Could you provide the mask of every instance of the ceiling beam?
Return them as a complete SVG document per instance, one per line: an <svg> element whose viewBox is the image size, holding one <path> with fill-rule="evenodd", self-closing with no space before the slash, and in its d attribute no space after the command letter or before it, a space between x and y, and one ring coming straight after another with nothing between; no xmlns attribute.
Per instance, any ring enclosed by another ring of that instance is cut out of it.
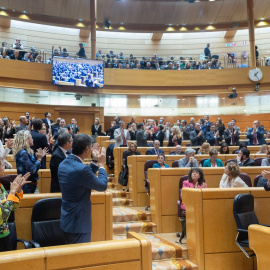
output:
<svg viewBox="0 0 270 270"><path fill-rule="evenodd" d="M225 36L224 34L224 38L231 38L235 36L237 32L237 30L229 30L231 31L226 31Z"/></svg>
<svg viewBox="0 0 270 270"><path fill-rule="evenodd" d="M152 36L151 40L156 41L160 41L162 39L163 33L153 33Z"/></svg>

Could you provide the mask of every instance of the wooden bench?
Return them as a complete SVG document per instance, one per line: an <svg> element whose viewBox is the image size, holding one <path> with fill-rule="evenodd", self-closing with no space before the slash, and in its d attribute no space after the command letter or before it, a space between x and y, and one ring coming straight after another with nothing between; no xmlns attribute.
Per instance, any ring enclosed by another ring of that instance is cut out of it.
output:
<svg viewBox="0 0 270 270"><path fill-rule="evenodd" d="M248 259L235 243L235 239L237 234L237 229L233 214L233 207L234 197L238 194L245 193L249 193L254 196L255 204L255 211L259 221L263 224L270 224L270 192L266 192L263 188L243 188L221 189L211 189L183 189L183 201L186 207L186 219L188 258L194 263L198 264L200 270L220 270L235 269L239 270L256 269L254 258ZM257 243L261 246L261 250L265 248L265 243L269 246L269 242L265 242L259 242L260 238ZM268 269L270 264L266 264L266 268L257 268L260 269ZM268 259L269 261L269 253L267 253Z"/></svg>
<svg viewBox="0 0 270 270"><path fill-rule="evenodd" d="M96 270L100 269L109 270L152 270L152 262L151 245L150 241L135 233L128 233L128 239L106 241L104 242L94 242L82 244L58 246L25 250L14 251L1 253L0 258L0 265L1 269L17 270L18 268L23 269L48 270L77 269L91 269Z"/></svg>
<svg viewBox="0 0 270 270"><path fill-rule="evenodd" d="M110 240L112 239L112 194L109 192L93 192L91 196L92 208L92 240L93 242L97 241ZM32 239L31 223L31 219L32 211L34 204L39 200L46 198L61 197L61 193L49 193L47 194L25 194L22 200L21 200L19 208L15 212L15 220L18 238L22 238L28 240Z"/></svg>
<svg viewBox="0 0 270 270"><path fill-rule="evenodd" d="M269 257L270 249L270 228L268 227L263 226L259 225L250 225L248 229L249 243L250 248L255 252L256 256L257 265L257 269L262 270L267 270L269 269L270 261L270 255Z"/></svg>
<svg viewBox="0 0 270 270"><path fill-rule="evenodd" d="M151 213L152 221L157 224L157 229L158 233L166 233L179 231L181 227L181 224L178 218L178 206L176 201L179 200L179 181L181 176L187 175L190 168L169 168L165 169L148 169L148 178L150 182L150 201ZM218 188L222 176L224 172L224 168L205 168L203 169L208 189L214 188ZM254 178L261 173L262 170L269 170L269 167L242 167L241 170L242 173L247 173L250 177L253 185ZM260 188L258 188L251 188L256 190ZM270 197L270 191L269 194Z"/></svg>
<svg viewBox="0 0 270 270"><path fill-rule="evenodd" d="M145 177L144 172L144 165L147 160L156 160L157 156L150 156L143 155L145 156L132 156L128 157L129 177L128 184L130 192L131 197L134 202L134 206L144 206L149 205L149 197L146 193L144 187L144 181ZM236 154L233 155L229 154L222 154L224 155L219 154L217 158L221 159L224 165L227 160L236 158ZM173 161L174 161L184 157L185 156L176 156L172 155L170 156L166 156L166 162L171 168ZM217 179L220 177L219 180L220 180L225 168L204 168L204 172L207 169L218 169L219 171ZM209 155L196 155L195 158L199 161L204 158L209 158ZM245 172L242 170L248 170L252 172L254 167L243 167L240 171ZM266 155L258 155L254 154L256 155L251 155L251 158L263 157ZM207 182L211 183L211 179L206 178ZM179 172L177 172L177 176L180 177ZM219 187L214 185L211 187ZM189 169L186 169L187 173ZM211 171L215 173L217 171ZM252 180L253 182L253 178L251 176ZM262 167L257 167L260 168Z"/></svg>

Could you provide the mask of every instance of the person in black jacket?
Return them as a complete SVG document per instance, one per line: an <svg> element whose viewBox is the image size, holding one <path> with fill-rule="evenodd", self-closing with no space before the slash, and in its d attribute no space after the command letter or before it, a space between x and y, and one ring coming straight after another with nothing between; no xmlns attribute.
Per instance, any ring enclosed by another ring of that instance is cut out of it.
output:
<svg viewBox="0 0 270 270"><path fill-rule="evenodd" d="M68 133L63 133L58 136L58 146L56 150L54 152L51 157L50 163L51 177L51 188L50 192L52 193L61 192L58 179L58 168L61 162L67 157L68 153L68 151L72 148L72 144L73 140L72 135Z"/></svg>
<svg viewBox="0 0 270 270"><path fill-rule="evenodd" d="M91 128L92 134L92 136L100 136L101 134L102 127L101 127L99 118L95 118L95 121Z"/></svg>
<svg viewBox="0 0 270 270"><path fill-rule="evenodd" d="M158 140L160 143L160 147L163 147L164 135L163 129L164 129L163 125L161 123L159 126L158 124L157 131L156 133L153 133L152 139L153 141Z"/></svg>
<svg viewBox="0 0 270 270"><path fill-rule="evenodd" d="M240 139L239 133L237 129L234 129L233 124L234 123L230 122L228 123L228 127L225 131L224 134L224 138L225 142L229 145L239 145L239 137Z"/></svg>
<svg viewBox="0 0 270 270"><path fill-rule="evenodd" d="M234 159L234 163L235 161L240 167L245 166L255 166L255 164L254 160L249 157L250 153L250 152L247 148L243 148L241 149L240 149L236 159Z"/></svg>
<svg viewBox="0 0 270 270"><path fill-rule="evenodd" d="M182 141L182 135L178 126L174 126L172 129L172 133L169 137L169 140L168 147L173 146L181 145Z"/></svg>
<svg viewBox="0 0 270 270"><path fill-rule="evenodd" d="M80 49L78 53L77 53L79 58L86 58L85 50L83 46L83 43L79 43Z"/></svg>
<svg viewBox="0 0 270 270"><path fill-rule="evenodd" d="M38 118L37 118L33 120L33 129L31 132L31 133L33 140L33 146L31 146L32 150L34 150L34 154L39 148L44 149L48 149L48 152L51 153L52 151L48 143L47 138L46 136L40 133L40 131L42 128L42 120ZM46 169L46 155L42 158L41 163L41 169Z"/></svg>
<svg viewBox="0 0 270 270"><path fill-rule="evenodd" d="M136 131L137 126L136 123L132 123L131 126L131 128L129 132L130 134L130 140L135 140L136 142L136 135L137 129Z"/></svg>

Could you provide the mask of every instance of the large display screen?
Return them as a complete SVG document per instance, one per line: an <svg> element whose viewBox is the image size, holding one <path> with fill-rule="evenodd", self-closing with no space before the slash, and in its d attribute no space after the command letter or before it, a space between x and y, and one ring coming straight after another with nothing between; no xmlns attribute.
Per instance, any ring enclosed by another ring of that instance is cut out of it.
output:
<svg viewBox="0 0 270 270"><path fill-rule="evenodd" d="M52 80L53 84L57 85L74 86L78 86L94 88L100 88L104 87L104 66L103 61L95 60L80 59L60 57L53 57Z"/></svg>

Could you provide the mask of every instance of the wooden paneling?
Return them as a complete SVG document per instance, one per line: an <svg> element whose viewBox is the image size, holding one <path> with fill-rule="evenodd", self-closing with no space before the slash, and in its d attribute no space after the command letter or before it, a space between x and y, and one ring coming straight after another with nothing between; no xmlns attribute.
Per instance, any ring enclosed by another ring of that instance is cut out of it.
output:
<svg viewBox="0 0 270 270"><path fill-rule="evenodd" d="M64 117L67 125L70 124L71 118L75 117L77 121L78 125L80 129L80 133L92 134L91 131L91 126L94 122L95 117L100 117L100 122L103 127L104 123L104 108L98 107L86 107L70 106L46 105L28 104L12 103L0 102L0 117L2 118L8 116L11 121L16 120L16 123L19 124L19 117L26 114L24 113L29 110L31 117L39 118L44 119L44 113L48 111L52 114L52 119L55 123L56 118L60 117Z"/></svg>

